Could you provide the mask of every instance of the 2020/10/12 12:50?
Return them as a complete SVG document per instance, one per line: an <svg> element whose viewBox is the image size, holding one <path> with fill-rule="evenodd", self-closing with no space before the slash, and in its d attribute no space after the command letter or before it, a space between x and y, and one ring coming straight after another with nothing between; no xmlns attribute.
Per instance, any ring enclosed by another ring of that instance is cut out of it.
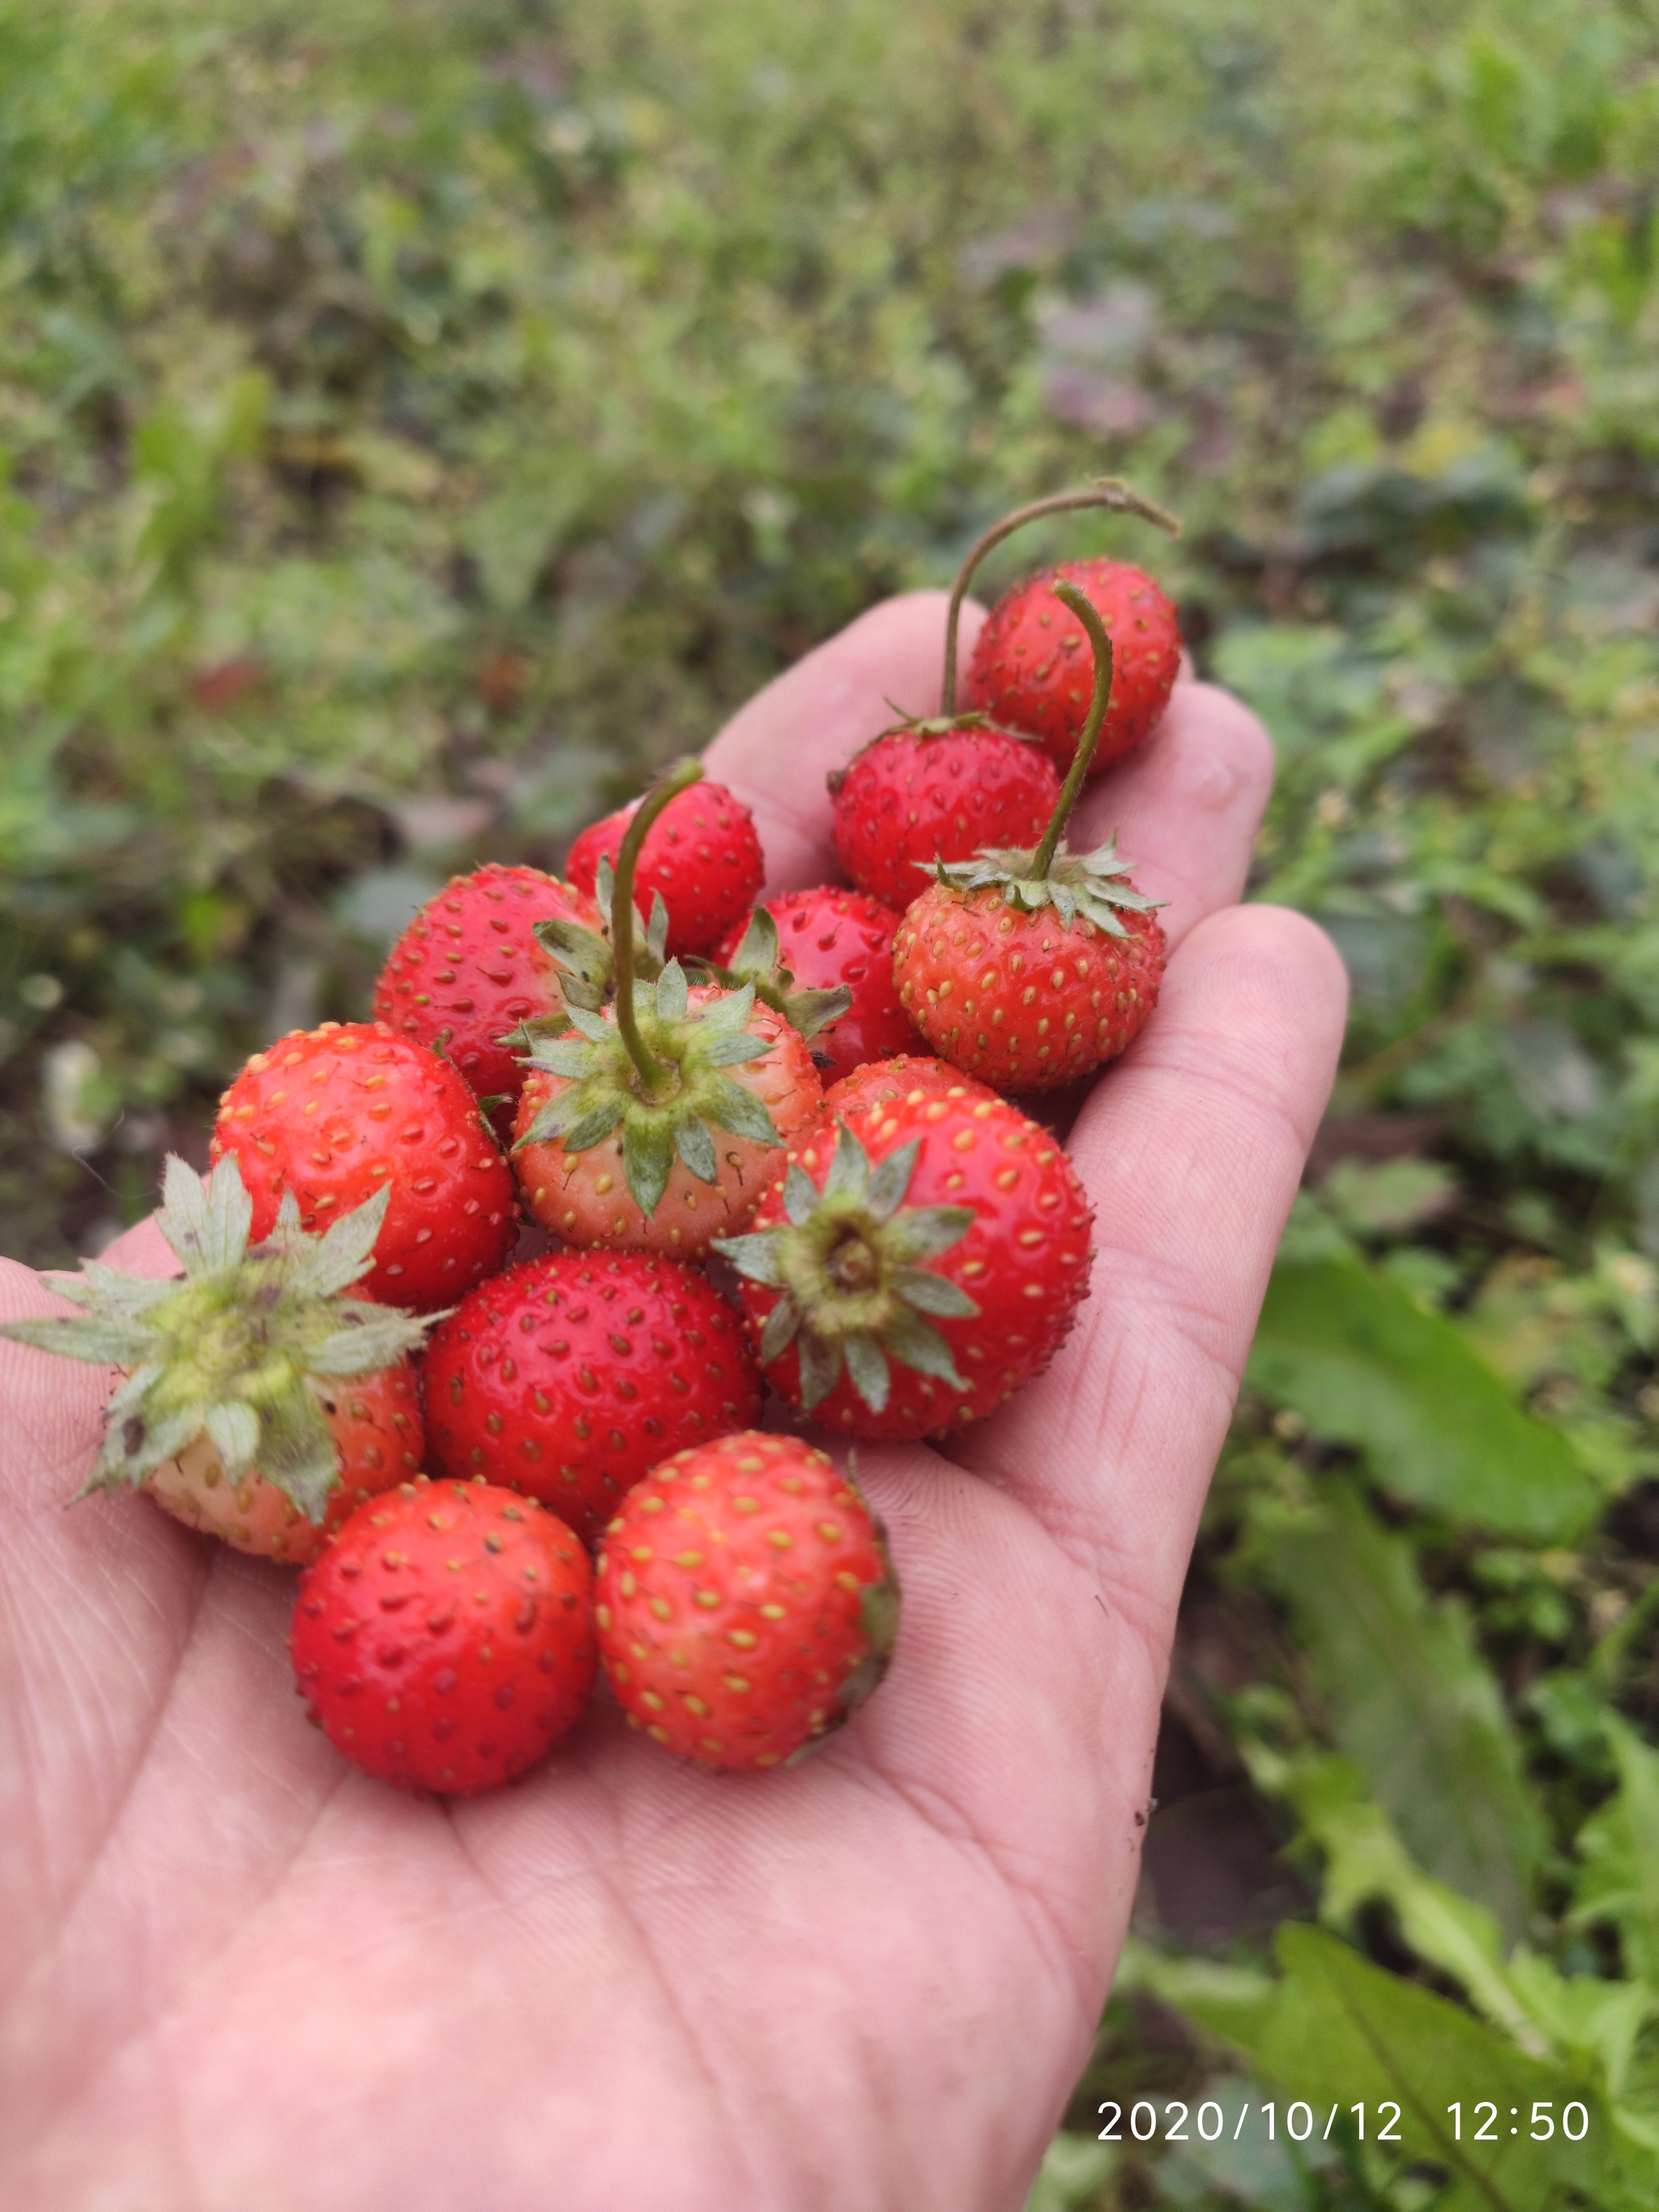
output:
<svg viewBox="0 0 1659 2212"><path fill-rule="evenodd" d="M1175 2100L1164 2105L1164 2125L1160 2131L1158 2108L1144 2099L1129 2108L1130 2134L1136 2142L1151 2142L1161 2134L1167 2143L1191 2141L1185 2131L1193 2107ZM1311 2140L1318 2126L1317 2115L1309 2103L1298 2100L1285 2108L1284 2123L1286 2136L1297 2143ZM1226 2131L1226 2114L1219 2103L1211 2100L1199 2106L1194 2121L1200 2139L1212 2143ZM1402 2107L1385 2100L1373 2106L1377 2123L1370 2139L1380 2142L1401 2142L1398 2129ZM1563 2107L1560 2132L1572 2142L1583 2141L1589 2130L1588 2107L1575 2100ZM1556 2129L1553 2103L1534 2104L1528 2131L1534 2141L1549 2141ZM1098 2114L1109 2116L1097 2139L1121 2142L1124 2107L1109 2100L1098 2106ZM1498 2105L1486 2100L1474 2106L1475 2116L1487 2115L1471 2140L1497 2141ZM1263 2103L1259 2108L1269 2141L1278 2137L1279 2110L1275 2103ZM1359 2141L1366 2139L1366 2106L1362 2101L1346 2108ZM1242 2106L1231 2131L1232 2141L1240 2140L1252 2108L1248 2102ZM1328 2142L1342 2107L1333 2104L1318 2137ZM1453 2140L1462 2141L1462 2103L1445 2107L1453 2122ZM1520 2108L1511 2108L1511 2117L1519 2122ZM1522 2130L1516 2124L1508 2132L1516 2136Z"/></svg>
<svg viewBox="0 0 1659 2212"><path fill-rule="evenodd" d="M1559 2131L1571 2142L1582 2142L1589 2131L1589 2114L1586 2104L1574 2100L1563 2107ZM1556 2130L1553 2101L1534 2103L1526 2131L1534 2141L1549 2141ZM1474 2141L1500 2141L1503 2131L1498 2120L1499 2107L1492 2100L1482 2100L1473 2106L1474 2116L1486 2116L1470 2137ZM1454 2122L1454 2140L1462 2141L1462 2104L1455 2103L1446 2107ZM1509 2135L1516 2136L1522 2132L1521 2107L1510 2107Z"/></svg>

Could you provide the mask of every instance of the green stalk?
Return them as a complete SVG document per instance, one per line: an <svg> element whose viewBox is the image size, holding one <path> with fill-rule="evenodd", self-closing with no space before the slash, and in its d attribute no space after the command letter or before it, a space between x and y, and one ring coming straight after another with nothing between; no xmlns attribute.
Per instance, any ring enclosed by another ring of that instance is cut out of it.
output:
<svg viewBox="0 0 1659 2212"><path fill-rule="evenodd" d="M948 610L940 713L946 718L955 715L960 609L981 560L1007 537L1027 523L1050 514L1091 507L1103 507L1134 514L1177 538L1182 528L1178 519L1116 478L1103 477L1085 488L1045 497L1017 508L993 526L971 547L955 579Z"/></svg>
<svg viewBox="0 0 1659 2212"><path fill-rule="evenodd" d="M1057 805L1026 875L1029 880L1042 880L1048 874L1070 813L1081 790L1096 747L1109 698L1113 677L1114 659L1111 641L1092 603L1077 586L1064 579L1052 586L1054 594L1076 615L1088 635L1094 656L1094 690L1076 754L1061 789Z"/></svg>
<svg viewBox="0 0 1659 2212"><path fill-rule="evenodd" d="M648 1097L656 1097L662 1088L665 1070L647 1048L639 1031L634 1007L635 960L634 889L637 859L645 836L671 800L703 777L702 763L690 758L672 769L644 796L633 816L619 849L614 875L611 908L611 939L617 984L615 1011L617 1029Z"/></svg>

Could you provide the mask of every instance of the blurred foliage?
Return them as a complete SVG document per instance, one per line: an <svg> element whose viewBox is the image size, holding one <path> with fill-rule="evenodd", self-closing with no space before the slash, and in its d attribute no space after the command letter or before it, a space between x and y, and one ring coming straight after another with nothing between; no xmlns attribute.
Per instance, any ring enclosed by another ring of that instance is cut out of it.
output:
<svg viewBox="0 0 1659 2212"><path fill-rule="evenodd" d="M198 1150L216 1091L248 1049L286 1025L361 1011L384 944L451 866L491 855L556 861L570 833L812 642L886 592L945 580L970 538L1003 505L1110 466L1187 514L1181 546L1145 548L1119 522L1074 518L1004 557L1134 548L1160 567L1199 661L1259 708L1281 757L1256 890L1317 915L1341 945L1355 988L1346 1069L1284 1252L1184 1607L1137 1941L1033 2207L1626 2208L1659 2191L1659 20L1650 0L1195 0L702 9L684 1L387 0L67 1L50 10L0 0L0 1201L11 1251L60 1262L147 1206L164 1149ZM1097 2142L1097 2104L1400 2100L1412 2116L1396 2148L1340 2124L1316 2141ZM1583 2100L1584 2144L1448 2146L1446 2104ZM1205 1804L1225 1808L1222 1855L1194 1862L1208 1917L1171 1903ZM1233 1882L1238 1837L1256 1834L1270 1873Z"/></svg>

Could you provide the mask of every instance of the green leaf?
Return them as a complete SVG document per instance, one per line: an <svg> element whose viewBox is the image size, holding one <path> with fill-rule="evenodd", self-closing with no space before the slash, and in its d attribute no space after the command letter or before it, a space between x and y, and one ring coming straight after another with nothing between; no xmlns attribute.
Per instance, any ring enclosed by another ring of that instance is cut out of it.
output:
<svg viewBox="0 0 1659 2212"><path fill-rule="evenodd" d="M233 1483L240 1480L255 1462L260 1441L260 1421L253 1408L244 1402L234 1401L214 1405L207 1409L204 1420L206 1431L220 1456L224 1476Z"/></svg>
<svg viewBox="0 0 1659 2212"><path fill-rule="evenodd" d="M920 1139L910 1139L885 1156L869 1177L866 1202L871 1213L878 1222L887 1222L899 1206L913 1177Z"/></svg>
<svg viewBox="0 0 1659 2212"><path fill-rule="evenodd" d="M1317 1435L1362 1449L1376 1479L1401 1495L1499 1533L1559 1542L1584 1528L1600 1508L1600 1493L1561 1435L1524 1412L1450 1321L1419 1309L1402 1287L1349 1258L1282 1263L1273 1273L1248 1369L1249 1384L1300 1414Z"/></svg>
<svg viewBox="0 0 1659 2212"><path fill-rule="evenodd" d="M1455 1599L1430 1602L1418 1578L1409 1545L1381 1529L1358 1496L1337 1485L1316 1512L1262 1531L1259 1571L1290 1605L1310 1675L1340 1747L1364 1774L1370 1793L1388 1809L1413 1857L1428 1873L1488 1907L1513 1940L1525 1926L1528 1897L1544 1839L1540 1818L1522 1781L1519 1753L1498 1684L1474 1649L1466 1611Z"/></svg>
<svg viewBox="0 0 1659 2212"><path fill-rule="evenodd" d="M827 1172L822 1194L824 1199L856 1198L864 1194L872 1179L867 1155L856 1136L843 1124L837 1124L835 1150Z"/></svg>
<svg viewBox="0 0 1659 2212"><path fill-rule="evenodd" d="M726 1079L705 1111L706 1115L738 1137L760 1145L781 1149L783 1141L762 1100L753 1093Z"/></svg>
<svg viewBox="0 0 1659 2212"><path fill-rule="evenodd" d="M643 1213L649 1218L662 1199L672 1169L675 1142L667 1127L659 1123L628 1119L623 1124L623 1156L624 1172L629 1189Z"/></svg>
<svg viewBox="0 0 1659 2212"><path fill-rule="evenodd" d="M571 1124L562 1137L562 1148L568 1152L580 1152L604 1140L612 1133L623 1117L623 1107L617 1099L604 1100L578 1115L574 1110L580 1102L576 1094L571 1094L572 1103ZM535 1131L553 1112L550 1106L532 1126L532 1140Z"/></svg>
<svg viewBox="0 0 1659 2212"><path fill-rule="evenodd" d="M825 1343L803 1329L795 1338L798 1352L803 1411L811 1412L833 1389L842 1369L842 1347L840 1341Z"/></svg>
<svg viewBox="0 0 1659 2212"><path fill-rule="evenodd" d="M714 1140L706 1125L694 1115L687 1115L674 1125L674 1141L680 1158L690 1172L706 1183L713 1184L718 1176L718 1158Z"/></svg>
<svg viewBox="0 0 1659 2212"><path fill-rule="evenodd" d="M782 1285L781 1240L777 1231L750 1233L714 1240L712 1248L726 1257L743 1277L776 1288Z"/></svg>
<svg viewBox="0 0 1659 2212"><path fill-rule="evenodd" d="M904 1302L919 1311L948 1318L972 1318L979 1314L980 1307L958 1285L931 1271L903 1267L894 1273L891 1287Z"/></svg>
<svg viewBox="0 0 1659 2212"><path fill-rule="evenodd" d="M1607 2164L1608 2118L1593 2090L1569 2072L1517 2051L1498 2031L1443 1998L1372 1966L1329 1934L1293 1923L1281 1927L1275 1947L1282 1978L1267 2000L1252 2008L1224 2004L1212 2009L1200 1990L1176 2001L1189 2016L1246 2051L1261 2075L1313 2108L1313 2135L1320 2138L1332 2106L1340 2114L1363 2101L1370 2117L1384 2103L1399 2105L1400 2158L1442 2166L1465 2185L1458 2203L1493 2212L1559 2212L1565 2188L1594 2189ZM1590 2118L1586 2139L1575 2144L1562 2133L1561 2118L1567 2101L1583 2101ZM1503 2121L1486 2142L1475 2139L1484 2122L1474 2108L1483 2099L1497 2105ZM1546 2142L1531 2138L1534 2104L1549 2106L1554 2131ZM1461 2133L1449 2107L1461 2103Z"/></svg>
<svg viewBox="0 0 1659 2212"><path fill-rule="evenodd" d="M670 960L655 985L655 1011L659 1019L666 1024L676 1024L684 1019L688 1010L689 988L685 973L678 960Z"/></svg>
<svg viewBox="0 0 1659 2212"><path fill-rule="evenodd" d="M1627 1723L1609 1711L1605 1721L1619 1775L1619 1790L1585 1820L1576 1842L1582 1867L1576 1887L1572 1921L1579 1926L1604 1922L1618 1929L1626 1971L1659 1988L1659 1753L1644 1742Z"/></svg>
<svg viewBox="0 0 1659 2212"><path fill-rule="evenodd" d="M768 1316L762 1332L758 1355L762 1366L769 1366L780 1358L795 1339L800 1326L800 1310L793 1297L786 1291Z"/></svg>
<svg viewBox="0 0 1659 2212"><path fill-rule="evenodd" d="M959 1242L978 1218L972 1208L944 1206L914 1209L901 1212L891 1223L884 1242L889 1255L907 1264L937 1256Z"/></svg>
<svg viewBox="0 0 1659 2212"><path fill-rule="evenodd" d="M901 1310L883 1330L881 1340L885 1352L915 1370L943 1381L959 1391L966 1391L968 1385L957 1371L948 1344L931 1325L912 1312Z"/></svg>
<svg viewBox="0 0 1659 2212"><path fill-rule="evenodd" d="M819 1193L811 1179L799 1165L792 1163L787 1171L784 1182L783 1199L786 1213L793 1227L800 1228L811 1219L818 1200Z"/></svg>
<svg viewBox="0 0 1659 2212"><path fill-rule="evenodd" d="M890 1370L879 1346L868 1335L854 1332L844 1339L843 1348L848 1376L858 1395L872 1413L880 1413L885 1409L890 1391Z"/></svg>
<svg viewBox="0 0 1659 2212"><path fill-rule="evenodd" d="M375 1244L392 1198L389 1182L359 1206L348 1212L307 1247L301 1247L295 1273L297 1283L313 1296L334 1295L358 1279L372 1267Z"/></svg>

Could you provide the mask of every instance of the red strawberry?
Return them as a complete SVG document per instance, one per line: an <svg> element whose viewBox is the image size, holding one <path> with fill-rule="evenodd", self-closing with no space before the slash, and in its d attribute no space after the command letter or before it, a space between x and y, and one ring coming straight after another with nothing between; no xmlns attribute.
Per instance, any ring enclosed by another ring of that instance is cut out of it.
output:
<svg viewBox="0 0 1659 2212"><path fill-rule="evenodd" d="M1097 611L1115 647L1112 696L1090 770L1096 775L1143 741L1167 707L1179 670L1181 647L1175 607L1153 580L1138 568L1107 558L1067 563L1033 575L996 603L976 640L965 684L969 703L1000 723L1039 738L1062 773L1070 766L1088 713L1091 688L1089 642L1080 624L1055 605L1053 582L1061 578L1080 587ZM1024 837L986 842L1024 842Z"/></svg>
<svg viewBox="0 0 1659 2212"><path fill-rule="evenodd" d="M1114 841L1086 855L1071 854L1060 835L1089 768L1114 681L1114 654L1101 619L1079 586L1061 580L1052 595L1079 617L1094 649L1091 708L1060 798L1039 848L983 851L971 862L939 865L936 880L907 910L895 947L895 974L902 1002L922 1035L941 1056L1005 1090L1047 1090L1065 1084L1124 1050L1155 1005L1164 963L1164 937L1148 900L1124 881L1128 864L1117 860Z"/></svg>
<svg viewBox="0 0 1659 2212"><path fill-rule="evenodd" d="M899 1002L892 973L892 949L901 915L893 909L860 892L823 886L781 894L730 933L715 957L715 964L736 982L754 981L758 994L791 1018L791 993L827 994L844 986L851 1003L822 1023L794 1023L812 1042L815 1057L829 1081L867 1061L902 1052L918 1040ZM763 915L773 925L769 933L757 925Z"/></svg>
<svg viewBox="0 0 1659 2212"><path fill-rule="evenodd" d="M719 1243L742 1275L746 1315L765 1376L793 1406L822 1423L863 1437L909 1440L988 1413L1048 1364L1072 1324L1089 1283L1091 1207L1069 1162L1054 1138L1002 1099L933 1097L879 1103L808 1139L756 1213L754 1231Z"/></svg>
<svg viewBox="0 0 1659 2212"><path fill-rule="evenodd" d="M581 1035L535 1044L520 1100L513 1162L529 1212L567 1243L656 1252L686 1261L699 1258L716 1237L745 1224L766 1186L782 1166L786 1146L818 1114L823 1090L808 1047L793 1028L747 991L733 994L703 986L689 991L678 963L671 963L643 1011L640 1026L650 1052L668 1073L661 1104L642 1097L610 1009L599 1017L572 1010Z"/></svg>
<svg viewBox="0 0 1659 2212"><path fill-rule="evenodd" d="M896 943L895 969L903 1002L926 1040L947 1060L1003 1091L1033 1091L1060 1086L1125 1050L1157 1003L1164 962L1164 936L1154 914L1125 912L1115 936L1079 918L1068 929L1052 906L1025 913L1010 905L998 884L965 892L950 882L930 886L908 911Z"/></svg>
<svg viewBox="0 0 1659 2212"><path fill-rule="evenodd" d="M490 864L453 879L411 922L391 952L376 988L374 1016L421 1043L433 1047L447 1034L446 1053L477 1097L501 1098L491 1116L501 1136L509 1130L523 1076L512 1047L500 1041L526 1019L546 1016L563 1009L553 962L532 932L537 921L556 917L597 930L600 915L592 900L534 867Z"/></svg>
<svg viewBox="0 0 1659 2212"><path fill-rule="evenodd" d="M734 1313L702 1273L646 1254L588 1256L571 1251L523 1263L479 1285L436 1330L422 1364L431 1455L437 1470L459 1479L474 1475L536 1496L591 1542L632 1485L671 1451L755 1422L763 1402L759 1381Z"/></svg>
<svg viewBox="0 0 1659 2212"><path fill-rule="evenodd" d="M313 1717L341 1753L368 1772L396 1786L463 1795L500 1784L523 1771L570 1730L586 1706L597 1662L589 1611L592 1578L586 1555L571 1530L530 1499L480 1483L428 1483L422 1479L359 1510L301 1579L290 1640L297 1684Z"/></svg>
<svg viewBox="0 0 1659 2212"><path fill-rule="evenodd" d="M604 1668L629 1721L668 1749L710 1767L731 1771L773 1766L842 1723L881 1679L897 1626L898 1592L880 1530L853 1483L823 1455L796 1439L750 1431L680 1452L631 1490L602 1542L596 1578L595 1618Z"/></svg>
<svg viewBox="0 0 1659 2212"><path fill-rule="evenodd" d="M848 1121L867 1107L902 1099L914 1103L934 1097L973 1100L995 1097L991 1088L941 1060L931 1056L903 1054L867 1063L825 1090L823 1111L826 1121Z"/></svg>
<svg viewBox="0 0 1659 2212"><path fill-rule="evenodd" d="M328 1024L284 1037L252 1057L222 1097L211 1146L215 1160L236 1156L252 1203L254 1238L270 1235L283 1192L294 1193L305 1229L325 1228L385 1187L392 1193L363 1294L425 1310L454 1299L501 1264L518 1232L512 1174L480 1121L476 1099L453 1066L381 1024Z"/></svg>
<svg viewBox="0 0 1659 2212"><path fill-rule="evenodd" d="M657 817L640 851L634 894L642 911L649 915L655 894L661 893L668 915L667 950L671 955L708 954L754 902L764 880L763 856L750 810L722 786L701 781L695 787L681 790ZM623 837L641 802L636 801L581 832L571 848L566 867L569 882L591 897L595 892L598 865L603 856L616 866Z"/></svg>
<svg viewBox="0 0 1659 2212"><path fill-rule="evenodd" d="M835 843L842 866L860 890L902 910L924 879L918 864L966 859L983 845L1035 842L1059 797L1059 778L1041 748L974 719L950 718L890 729L830 777Z"/></svg>
<svg viewBox="0 0 1659 2212"><path fill-rule="evenodd" d="M697 1257L720 1231L743 1224L780 1164L790 1135L816 1116L823 1091L802 1036L747 986L737 991L690 987L678 961L671 959L651 984L636 976L635 864L660 817L702 775L694 760L672 771L641 800L620 846L610 904L615 1001L602 1009L585 985L567 994L569 1031L534 1041L519 1112L514 1162L534 1216L566 1241Z"/></svg>
<svg viewBox="0 0 1659 2212"><path fill-rule="evenodd" d="M244 1551L297 1565L312 1556L350 1510L418 1468L424 1439L410 1352L420 1345L427 1323L356 1297L355 1284L368 1270L390 1194L384 1189L318 1238L300 1231L291 1200L274 1239L249 1247L251 1207L234 1158L225 1162L205 1185L181 1159L168 1158L158 1226L184 1267L184 1278L140 1282L95 1266L52 1285L84 1310L78 1316L9 1323L0 1334L121 1373L89 1490L140 1486L178 1518Z"/></svg>

